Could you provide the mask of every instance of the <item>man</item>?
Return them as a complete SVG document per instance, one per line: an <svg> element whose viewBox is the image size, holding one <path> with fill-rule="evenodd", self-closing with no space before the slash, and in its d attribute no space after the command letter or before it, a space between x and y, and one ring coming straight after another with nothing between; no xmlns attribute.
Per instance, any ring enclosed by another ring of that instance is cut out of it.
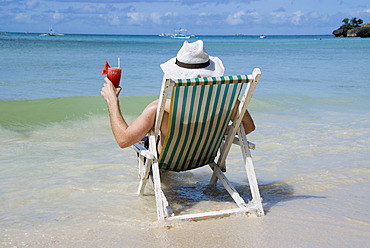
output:
<svg viewBox="0 0 370 248"><path fill-rule="evenodd" d="M115 138L118 144L122 148L126 148L136 143L145 137L150 130L154 127L155 120L158 104L158 100L152 101L144 110L130 125L127 124L120 111L118 96L122 88L115 88L109 79L105 78L105 82L101 92L108 105L111 127ZM165 63L160 65L166 77L171 78L187 78L221 76L224 74L224 67L222 62L219 58L208 55L203 45L203 41L199 40L192 43L184 42L176 57L171 59ZM160 153L162 147L167 133L168 123L168 118L170 110L170 98L166 102L163 120L161 126L161 137L158 146L158 152ZM246 111L242 121L247 134L255 130L254 123L248 111Z"/></svg>

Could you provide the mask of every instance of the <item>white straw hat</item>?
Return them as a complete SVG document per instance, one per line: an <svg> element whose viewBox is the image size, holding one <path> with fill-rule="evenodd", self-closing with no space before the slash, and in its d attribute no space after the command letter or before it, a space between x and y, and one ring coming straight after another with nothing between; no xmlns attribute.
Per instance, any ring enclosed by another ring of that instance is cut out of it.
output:
<svg viewBox="0 0 370 248"><path fill-rule="evenodd" d="M209 56L204 47L202 39L192 43L185 41L180 49L177 54L177 57L173 58L162 64L160 66L164 73L166 77L175 79L176 78L192 78L201 77L222 76L224 73L224 67L222 61L217 57Z"/></svg>

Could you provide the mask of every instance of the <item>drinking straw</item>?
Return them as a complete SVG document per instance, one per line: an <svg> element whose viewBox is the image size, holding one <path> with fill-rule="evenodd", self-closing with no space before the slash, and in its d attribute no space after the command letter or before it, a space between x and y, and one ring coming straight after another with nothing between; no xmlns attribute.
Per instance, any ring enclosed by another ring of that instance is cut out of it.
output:
<svg viewBox="0 0 370 248"><path fill-rule="evenodd" d="M118 68L120 68L120 57L118 57Z"/></svg>

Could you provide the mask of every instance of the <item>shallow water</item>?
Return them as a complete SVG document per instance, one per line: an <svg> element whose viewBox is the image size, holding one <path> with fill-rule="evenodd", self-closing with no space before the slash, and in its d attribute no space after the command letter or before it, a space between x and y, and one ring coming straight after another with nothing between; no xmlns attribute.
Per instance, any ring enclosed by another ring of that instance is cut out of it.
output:
<svg viewBox="0 0 370 248"><path fill-rule="evenodd" d="M155 246L176 247L179 243L183 248L199 244L205 247L213 247L228 241L231 247L270 247L275 245L293 247L310 247L314 244L323 247L349 245L362 246L369 242L370 219L366 213L369 202L369 157L368 148L370 133L368 117L353 114L349 124L333 113L320 118L255 113L254 117L258 122L258 129L249 138L257 144L257 149L253 153L266 215L262 218L239 216L188 223L184 222L171 224L169 228L157 223L154 198L151 189L147 188L145 198L136 197L137 177L136 154L129 149L120 150L114 142L107 115L93 116L83 120L56 123L27 132L22 132L2 129L1 154L1 207L2 245L6 247L39 246L70 247L93 246L128 247L137 246L150 247ZM236 207L220 184L215 190L207 185L211 175L208 167L194 171L177 174L167 173L163 178L165 191L176 213L189 213ZM229 158L227 175L246 200L250 197L238 147L233 147ZM289 130L284 128L289 123Z"/></svg>
<svg viewBox="0 0 370 248"><path fill-rule="evenodd" d="M87 50L96 65L89 65L90 75L82 74L80 79L92 86L85 90L83 86L65 87L51 83L54 76L67 85L74 85L69 77L78 78L80 74L74 69L70 69L71 76L55 73L40 82L34 82L42 72L29 65L22 65L27 71L16 79L6 72L16 69L9 65L5 71L1 61L0 111L0 247L192 247L196 246L209 247L365 247L370 241L370 218L367 213L370 202L370 163L369 72L364 66L366 59L359 61L358 50L366 51L369 45L365 39L340 39L316 40L311 37L278 37L260 42L251 38L247 41L234 38L206 37L213 52L222 52L223 59L232 73L242 68L233 60L244 58L237 51L257 50L265 56L255 56L249 63L261 67L263 74L249 109L258 128L248 137L258 148L252 152L266 215L260 218L252 216L235 216L191 222L176 222L167 226L157 222L153 192L147 187L145 198L136 196L137 178L136 154L131 150L118 148L111 134L106 106L99 94L101 75L91 76L99 68L105 52L115 53L112 44L120 46L135 54L135 59L141 60L145 53L139 50L154 40L151 60L168 57L154 53L163 49L157 37L125 37L124 46L120 42L120 37L65 36L66 43L42 41L45 47L61 45L55 53L73 54L79 46ZM179 174L165 173L163 180L165 191L176 213L189 213L236 207L220 184L215 188L209 187L210 169L205 168ZM149 84L140 91L139 82L146 85L142 80L137 80L134 85L129 85L121 98L122 111L130 123L153 98L160 87ZM238 147L233 147L227 161L229 178L245 199L249 198L247 181ZM25 45L13 59L22 60L27 44L37 42L38 38L33 37L28 41L23 37L18 43ZM126 77L134 78L142 72L131 64ZM69 61L79 58L79 55L57 59L69 69ZM356 60L358 73L345 73L344 67L353 65ZM353 53L346 63L337 63L348 51ZM28 56L36 60L33 55L41 47L35 46ZM175 52L179 45L165 41ZM154 76L161 80L161 71ZM65 72L61 69L54 72Z"/></svg>

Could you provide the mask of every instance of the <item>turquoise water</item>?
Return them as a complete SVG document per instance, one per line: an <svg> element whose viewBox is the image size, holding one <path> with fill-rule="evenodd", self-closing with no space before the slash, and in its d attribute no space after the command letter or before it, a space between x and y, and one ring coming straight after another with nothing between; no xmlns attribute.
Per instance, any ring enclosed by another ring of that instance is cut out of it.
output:
<svg viewBox="0 0 370 248"><path fill-rule="evenodd" d="M39 98L49 98L71 96L98 96L102 78L100 72L106 59L115 66L117 57L122 58L124 95L136 95L155 94L159 91L162 74L159 64L175 56L182 43L178 40L154 36L117 36L83 35L68 35L53 37L41 37L36 34L0 34L1 62L0 99ZM367 65L370 56L368 52L370 47L369 40L356 38L338 39L331 36L270 36L265 39L247 36L206 36L192 39L203 39L209 53L222 59L226 69L225 74L250 73L253 67L260 67L263 71L264 79L268 82L256 94L281 94L287 92L292 95L327 97L352 95L368 97L369 88L369 71Z"/></svg>
<svg viewBox="0 0 370 248"><path fill-rule="evenodd" d="M273 247L278 239L280 246L311 247L312 236L323 247L350 245L363 246L369 242L370 220L368 215L370 180L370 72L368 65L370 58L370 40L357 38L335 38L331 36L269 36L265 39L249 36L207 36L194 38L203 40L210 55L217 56L223 60L227 75L250 73L255 66L261 68L262 77L249 108L258 128L249 137L258 147L253 153L256 170L267 215L260 219L226 219L179 226L158 235L156 228L150 227L155 219L155 205L152 195L140 199L135 195L137 184L135 154L129 149L122 150L118 148L111 133L106 105L100 93L104 78L100 73L106 59L114 66L117 57L121 57L121 65L123 69L121 103L121 109L128 122L132 121L146 105L157 97L162 79L160 64L175 56L183 41L156 36L67 35L52 37L42 37L37 34L10 34L0 34L0 230L0 246L62 247L101 246L122 247L123 242L130 247L136 246L151 247L152 241L160 247L163 238L174 245L177 241L189 248L189 237L206 247L218 244L216 240L205 238L204 230L210 230L209 237L219 236L225 238L225 231L233 242L231 247L240 247L267 230L269 235L258 241L261 247ZM185 173L180 176L171 175L163 182L175 190L166 192L174 199L176 194L183 196L175 204L175 211L192 212L199 208L205 210L234 207L233 203L226 200L214 201L214 192L204 196L209 178L209 171L205 168L200 171ZM230 179L243 191L247 185L238 148L233 148L228 161ZM256 224L258 230L243 234L231 231L235 222L241 230L254 230ZM216 192L226 199L226 193L221 190ZM148 232L142 240L141 232L144 228ZM190 236L183 236L179 230L185 231ZM221 222L225 228L216 228ZM247 199L249 193L242 193Z"/></svg>
<svg viewBox="0 0 370 248"><path fill-rule="evenodd" d="M104 113L104 102L96 98L89 98L79 102L76 98L58 99L66 97L99 96L103 81L100 72L106 59L114 66L119 56L123 68L122 85L123 89L121 97L150 95L152 100L158 95L163 74L158 65L175 56L183 41L157 36L71 35L51 37L28 34L9 33L0 35L0 50L2 58L0 62L0 98L8 111L16 100L14 106L26 105L28 114L33 112L31 108L33 101L46 98L42 103L53 112L52 116L61 115L58 120L69 114L65 111L54 111L70 104L80 107L82 116L93 113ZM255 66L261 68L264 81L254 95L259 101L254 103L256 108L261 108L265 111L284 111L288 109L311 111L318 111L318 115L326 111L363 112L368 114L370 103L370 71L368 67L370 44L369 39L351 38L338 39L331 36L270 36L265 39L260 39L256 36L205 36L191 39L203 39L209 54L220 57L224 62L226 75L250 73ZM8 122L7 115L2 115L0 122ZM17 118L24 116L18 106ZM132 105L131 112L141 112ZM76 118L80 115L73 113Z"/></svg>

